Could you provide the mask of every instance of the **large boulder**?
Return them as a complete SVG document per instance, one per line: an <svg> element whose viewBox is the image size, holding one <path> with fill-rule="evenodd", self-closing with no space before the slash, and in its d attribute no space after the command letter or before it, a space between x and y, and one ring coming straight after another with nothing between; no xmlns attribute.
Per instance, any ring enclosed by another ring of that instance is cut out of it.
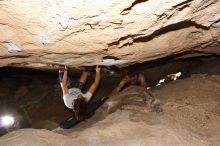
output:
<svg viewBox="0 0 220 146"><path fill-rule="evenodd" d="M105 0L74 0L70 1L56 0L34 0L30 1L20 0L0 0L1 9L0 24L0 66L5 66L9 65L39 68L49 68L48 64L65 64L71 66L85 66L98 64L124 66L186 52L196 53L198 55L202 53L219 54L220 34L220 1L216 0L120 0L122 1L114 0L109 1Z"/></svg>

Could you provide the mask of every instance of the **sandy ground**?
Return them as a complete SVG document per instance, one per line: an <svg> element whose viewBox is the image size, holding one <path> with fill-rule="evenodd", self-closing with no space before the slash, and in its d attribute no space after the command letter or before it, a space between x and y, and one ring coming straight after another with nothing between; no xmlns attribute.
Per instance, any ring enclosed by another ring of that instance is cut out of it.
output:
<svg viewBox="0 0 220 146"><path fill-rule="evenodd" d="M220 75L196 74L188 78L170 82L161 86L153 88L149 91L160 105L163 110L162 112L156 112L153 107L151 101L150 96L144 92L139 90L130 90L113 97L106 102L101 109L99 109L93 117L71 129L65 130L58 128L53 131L29 129L25 129L12 132L0 138L0 146L30 146L28 145L37 146L67 146L71 145L94 146L110 146L114 145L119 146L188 146L220 146Z"/></svg>

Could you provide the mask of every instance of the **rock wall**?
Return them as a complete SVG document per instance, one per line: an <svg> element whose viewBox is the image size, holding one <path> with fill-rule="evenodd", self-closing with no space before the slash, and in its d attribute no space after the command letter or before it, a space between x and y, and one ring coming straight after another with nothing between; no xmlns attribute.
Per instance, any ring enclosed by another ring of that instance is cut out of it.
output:
<svg viewBox="0 0 220 146"><path fill-rule="evenodd" d="M60 86L55 76L42 74L43 75L37 75L32 72L32 75L24 74L20 74L8 75L5 77L0 75L0 80L1 84L0 89L0 117L8 114L13 116L16 121L14 125L6 129L9 131L26 127L38 128L53 129L57 126L59 122L63 120L63 119L72 115L72 113L67 111L63 103L62 96L62 91L60 90ZM6 131L3 131L4 127L0 123L0 136L6 133Z"/></svg>
<svg viewBox="0 0 220 146"><path fill-rule="evenodd" d="M65 64L71 66L88 66L97 64L106 65L110 65L125 66L140 62L151 60L185 52L200 53L220 54L220 28L220 1L218 0L120 0L74 0L70 1L56 0L34 0L30 1L20 0L0 0L0 60L0 66L18 66L38 68L48 68L48 64ZM115 57L115 59L107 59L104 57Z"/></svg>

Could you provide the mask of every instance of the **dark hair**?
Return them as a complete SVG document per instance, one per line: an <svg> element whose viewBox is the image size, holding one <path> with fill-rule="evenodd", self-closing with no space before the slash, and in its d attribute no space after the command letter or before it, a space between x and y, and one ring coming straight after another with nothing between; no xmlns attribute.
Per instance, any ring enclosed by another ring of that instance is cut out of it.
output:
<svg viewBox="0 0 220 146"><path fill-rule="evenodd" d="M135 72L131 69L126 69L125 74L129 76L131 78L132 76L134 79L137 73Z"/></svg>
<svg viewBox="0 0 220 146"><path fill-rule="evenodd" d="M76 119L79 120L83 120L85 116L86 112L85 114L87 106L87 102L86 102L85 98L81 97L74 100L73 110L75 114Z"/></svg>
<svg viewBox="0 0 220 146"><path fill-rule="evenodd" d="M134 72L130 71L129 73L128 71L128 77L129 75L130 79L129 85L135 85L139 86L141 84L139 80L139 77L140 73L138 72Z"/></svg>

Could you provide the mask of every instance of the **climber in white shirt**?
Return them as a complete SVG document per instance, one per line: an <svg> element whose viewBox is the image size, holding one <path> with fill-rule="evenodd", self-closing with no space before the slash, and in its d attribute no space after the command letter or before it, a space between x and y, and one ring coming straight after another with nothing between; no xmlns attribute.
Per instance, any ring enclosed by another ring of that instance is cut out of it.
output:
<svg viewBox="0 0 220 146"><path fill-rule="evenodd" d="M95 79L93 83L85 94L81 91L88 77L89 73L88 71L84 71L81 76L78 83L75 87L69 87L68 74L67 68L65 65L64 69L60 69L59 72L59 79L63 94L63 96L64 104L69 108L73 110L77 119L80 120L84 118L84 116L87 106L87 104L90 100L92 96L96 90L99 84L100 80L100 70L99 66L96 66L96 72Z"/></svg>

